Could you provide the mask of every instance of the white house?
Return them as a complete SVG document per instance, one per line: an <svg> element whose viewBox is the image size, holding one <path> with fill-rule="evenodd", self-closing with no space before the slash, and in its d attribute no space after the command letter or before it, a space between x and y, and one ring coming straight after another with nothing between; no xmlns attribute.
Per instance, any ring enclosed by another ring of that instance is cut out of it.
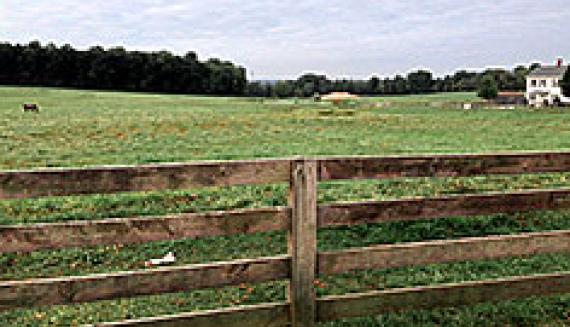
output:
<svg viewBox="0 0 570 327"><path fill-rule="evenodd" d="M570 104L570 99L563 96L561 85L561 81L569 66L564 65L562 59L559 59L555 66L542 66L537 68L530 73L527 78L527 91L525 95L530 106L536 107L551 106L556 104L565 103Z"/></svg>

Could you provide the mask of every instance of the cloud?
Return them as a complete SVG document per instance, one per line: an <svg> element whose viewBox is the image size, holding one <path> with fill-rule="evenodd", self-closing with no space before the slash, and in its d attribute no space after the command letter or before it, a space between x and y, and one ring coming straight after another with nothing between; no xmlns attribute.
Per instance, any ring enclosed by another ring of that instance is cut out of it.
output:
<svg viewBox="0 0 570 327"><path fill-rule="evenodd" d="M206 1L186 0L121 0L93 1L1 0L0 5L0 40L24 43L37 38L43 42L69 43L84 48L98 43L106 46L121 45L130 49L153 50L167 49L179 53L196 50L202 57L220 57L243 64L261 78L292 77L304 71L325 72L333 76L347 76L360 77L372 74L389 75L418 67L432 68L436 73L444 73L460 67L481 67L487 65L507 65L535 60L551 60L558 55L570 55L570 45L562 39L570 30L566 20L570 12L565 0L505 0L501 1L481 0L432 0L428 2L417 0L352 0L259 1L215 0Z"/></svg>

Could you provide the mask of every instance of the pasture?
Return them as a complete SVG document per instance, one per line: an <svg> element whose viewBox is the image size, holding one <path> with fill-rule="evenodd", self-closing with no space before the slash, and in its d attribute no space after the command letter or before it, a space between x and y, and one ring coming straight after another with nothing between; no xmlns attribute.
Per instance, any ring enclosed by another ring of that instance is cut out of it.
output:
<svg viewBox="0 0 570 327"><path fill-rule="evenodd" d="M215 159L241 159L303 155L365 155L476 152L570 149L570 113L563 110L457 110L448 104L475 99L471 94L442 94L409 97L365 98L355 108L334 110L328 105L306 101L154 95L25 88L0 88L0 170L46 167L127 164ZM1 201L0 206L0 225L154 215L170 213L286 205L286 184L178 191ZM144 260L175 251L179 264L273 255L286 252L285 234L266 233L257 235L154 243L144 245L101 247L85 250L40 251L29 254L0 255L0 280L73 275L139 269L144 269ZM66 326L182 312L233 305L284 300L286 284L268 283L259 286L242 285L238 287L60 307L13 311L0 314L0 326ZM570 228L567 213L541 212L530 214L497 215L466 219L459 217L437 220L327 229L319 233L319 250L329 250L368 245ZM570 253L479 262L459 263L352 273L323 280L318 287L318 295L464 281L570 270ZM494 325L563 326L570 315L570 295L449 309L409 312L335 323L326 326L371 326L434 325L467 326ZM568 187L570 174L543 174L507 177L397 179L389 181L337 182L320 185L319 202L396 198L448 194L479 193L489 191ZM40 113L23 113L20 107L24 102L38 102L41 107Z"/></svg>

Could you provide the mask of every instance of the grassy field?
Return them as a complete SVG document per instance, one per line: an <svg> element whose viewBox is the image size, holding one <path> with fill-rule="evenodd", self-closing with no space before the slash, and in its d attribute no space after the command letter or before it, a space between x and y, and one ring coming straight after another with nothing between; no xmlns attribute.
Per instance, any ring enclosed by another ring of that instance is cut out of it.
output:
<svg viewBox="0 0 570 327"><path fill-rule="evenodd" d="M473 94L441 94L407 97L367 98L351 108L339 109L303 100L270 100L134 94L25 88L0 88L0 170L52 166L74 166L308 155L365 155L570 149L570 113L562 110L483 110L465 111L456 109L458 102L476 100ZM203 262L279 254L286 251L285 235L278 232L238 237L159 242L133 246L118 246L0 255L0 280L77 275L144 268L143 261L175 250L179 264ZM51 198L36 200L0 201L0 225L10 224L81 220L282 205L286 203L286 185L266 185L167 192ZM0 312L0 326L74 326L92 322L111 321L235 305L284 300L286 283L279 282L256 285L102 302L90 304ZM568 212L540 212L530 214L496 215L473 218L451 217L446 219L329 229L319 232L319 250L327 250L378 244L561 229L570 229ZM460 263L353 273L324 280L318 290L320 295L493 278L570 270L570 253L490 261ZM354 326L565 326L570 316L570 295L459 308L401 313L334 323L327 327ZM319 190L319 202L393 198L525 189L570 187L570 174L543 174L530 176L426 179L324 183ZM41 114L22 113L20 107L23 102L38 102L42 108Z"/></svg>
<svg viewBox="0 0 570 327"><path fill-rule="evenodd" d="M427 104L474 99L472 94L437 95L422 97L366 99L360 108L330 113L330 107L301 101L298 105L291 101L264 101L251 99L219 98L46 90L0 88L0 146L4 154L0 159L0 168L21 168L37 166L65 166L143 163L162 161L179 161L203 159L228 159L301 155L322 155L466 152L570 148L570 115L557 111L536 112L522 111L465 111L449 109L434 110ZM39 115L21 113L20 106L24 101L37 101L44 111ZM375 103L392 103L390 108L376 108Z"/></svg>

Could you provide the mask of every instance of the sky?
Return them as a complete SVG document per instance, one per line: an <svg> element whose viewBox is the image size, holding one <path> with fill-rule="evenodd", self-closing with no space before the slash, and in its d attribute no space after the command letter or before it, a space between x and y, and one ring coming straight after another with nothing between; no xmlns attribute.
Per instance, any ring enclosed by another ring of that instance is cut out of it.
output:
<svg viewBox="0 0 570 327"><path fill-rule="evenodd" d="M130 50L168 50L178 54L194 51L203 59L214 57L232 61L247 68L249 79L271 79L294 78L305 72L322 73L334 78L364 78L372 75L391 76L417 69L428 69L440 76L460 68L477 69L488 67L506 67L533 62L552 63L558 57L570 58L570 5L567 0L290 0L269 1L247 0L95 0L0 0L0 41L27 43L33 40L61 44L68 43L79 49L85 49L92 45L122 46Z"/></svg>

